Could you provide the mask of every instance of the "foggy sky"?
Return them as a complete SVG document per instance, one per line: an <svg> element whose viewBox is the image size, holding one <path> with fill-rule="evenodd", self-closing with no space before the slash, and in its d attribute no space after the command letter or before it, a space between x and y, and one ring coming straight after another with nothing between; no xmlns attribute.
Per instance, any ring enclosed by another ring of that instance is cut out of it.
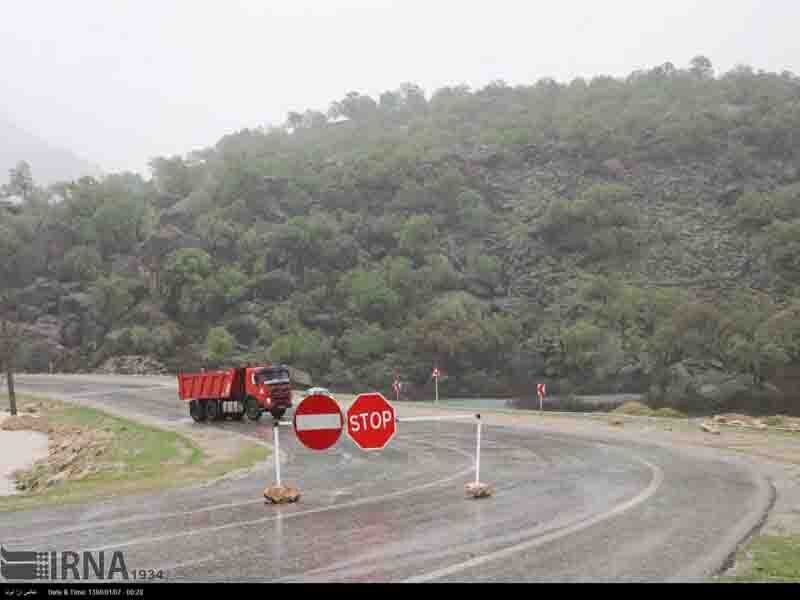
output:
<svg viewBox="0 0 800 600"><path fill-rule="evenodd" d="M708 55L719 72L743 63L764 70L800 72L800 48L796 27L800 19L799 0L608 0L604 3L587 0L175 0L25 0L0 0L0 112L33 134L71 150L109 171L128 169L147 173L146 162L155 155L181 154L213 144L223 135L242 128L281 123L289 110L325 109L352 89L376 96L406 81L418 82L429 94L439 87L464 83L477 88L497 78L517 85L548 76L563 80L600 74L620 76L669 61L682 68L696 54Z"/></svg>

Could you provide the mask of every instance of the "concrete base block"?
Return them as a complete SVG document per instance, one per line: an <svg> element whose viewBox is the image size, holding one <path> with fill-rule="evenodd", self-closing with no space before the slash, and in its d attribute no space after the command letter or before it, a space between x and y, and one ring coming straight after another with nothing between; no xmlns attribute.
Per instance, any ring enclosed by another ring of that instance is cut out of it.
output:
<svg viewBox="0 0 800 600"><path fill-rule="evenodd" d="M274 504L280 504L293 503L298 501L301 495L300 490L292 486L281 486L273 485L264 489L263 496L269 501Z"/></svg>
<svg viewBox="0 0 800 600"><path fill-rule="evenodd" d="M465 484L466 495L473 498L484 498L492 496L494 494L494 490L489 484L472 482Z"/></svg>

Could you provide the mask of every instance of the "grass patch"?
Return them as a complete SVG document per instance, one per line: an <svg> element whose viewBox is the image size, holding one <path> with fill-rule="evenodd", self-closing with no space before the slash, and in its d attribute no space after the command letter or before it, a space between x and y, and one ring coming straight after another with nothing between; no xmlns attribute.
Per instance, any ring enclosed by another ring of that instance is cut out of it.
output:
<svg viewBox="0 0 800 600"><path fill-rule="evenodd" d="M784 426L786 422L783 416L770 416L763 420L765 424L771 427L780 427Z"/></svg>
<svg viewBox="0 0 800 600"><path fill-rule="evenodd" d="M734 582L800 582L800 536L758 536L745 548L739 552L737 559L742 565L742 572L735 575L719 577L721 581Z"/></svg>
<svg viewBox="0 0 800 600"><path fill-rule="evenodd" d="M670 408L662 408L654 411L653 416L664 418L685 419L689 417L686 414L674 409Z"/></svg>
<svg viewBox="0 0 800 600"><path fill-rule="evenodd" d="M98 470L79 479L61 481L49 487L0 498L0 511L22 510L52 504L75 503L112 497L118 495L153 491L198 483L223 476L230 472L250 467L266 459L270 450L260 445L243 441L238 452L223 460L216 459L204 452L188 437L175 432L163 430L87 407L77 406L38 397L18 396L19 413L24 414L33 405L54 426L78 427L109 436L108 450L100 456L89 455L82 459ZM30 475L45 480L53 474L51 468L40 464Z"/></svg>

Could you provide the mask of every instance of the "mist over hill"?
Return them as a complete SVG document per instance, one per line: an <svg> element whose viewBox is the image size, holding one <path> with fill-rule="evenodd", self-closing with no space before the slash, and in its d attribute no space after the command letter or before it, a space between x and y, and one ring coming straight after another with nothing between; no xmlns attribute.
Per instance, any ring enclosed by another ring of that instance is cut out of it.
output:
<svg viewBox="0 0 800 600"><path fill-rule="evenodd" d="M69 181L87 175L98 176L102 173L99 167L79 158L69 151L55 147L18 127L8 120L0 116L0 184L7 181L8 171L16 166L19 161L25 161L30 164L37 182L41 185L46 185L62 181Z"/></svg>

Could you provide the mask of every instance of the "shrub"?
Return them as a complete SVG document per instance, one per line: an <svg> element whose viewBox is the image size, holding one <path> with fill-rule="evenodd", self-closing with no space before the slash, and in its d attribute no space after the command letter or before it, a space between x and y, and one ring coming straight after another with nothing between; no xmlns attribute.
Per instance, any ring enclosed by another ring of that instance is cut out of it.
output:
<svg viewBox="0 0 800 600"><path fill-rule="evenodd" d="M662 408L654 411L653 416L664 418L673 418L677 419L682 418L687 418L686 414L672 408Z"/></svg>
<svg viewBox="0 0 800 600"><path fill-rule="evenodd" d="M613 413L637 416L654 416L654 411L640 402L636 401L629 401L620 406L613 411Z"/></svg>

